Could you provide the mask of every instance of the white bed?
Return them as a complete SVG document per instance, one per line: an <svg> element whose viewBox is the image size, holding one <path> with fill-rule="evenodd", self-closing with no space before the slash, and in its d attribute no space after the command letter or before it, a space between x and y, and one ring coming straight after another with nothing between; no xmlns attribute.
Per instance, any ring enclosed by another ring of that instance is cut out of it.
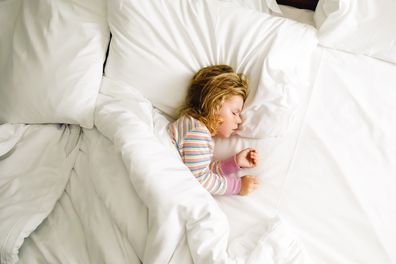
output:
<svg viewBox="0 0 396 264"><path fill-rule="evenodd" d="M394 137L396 130L395 108L392 102L396 95L394 88L396 81L394 65L363 56L358 56L331 50L325 50L309 108L298 144L286 189L280 207L280 214L294 224L316 263L394 263L396 258L395 228L396 214L395 200L396 166L396 143Z"/></svg>
<svg viewBox="0 0 396 264"><path fill-rule="evenodd" d="M378 49L387 35L378 33L378 46L342 46L342 38L331 48L342 29L329 31L341 18L331 14L331 1L320 1L316 12L276 4L272 1L138 1L78 2L76 6L60 1L48 7L46 1L34 0L39 8L32 10L33 1L0 1L0 21L7 25L0 35L5 40L0 48L1 87L0 92L0 168L0 263L285 263L396 263L396 192L396 107L396 67L393 55L396 50L394 45L388 50ZM228 63L249 75L253 89L244 109L244 123L239 135L227 140L216 139L215 156L220 158L247 146L257 147L260 159L257 168L240 172L258 175L263 185L247 197L211 197L195 180L181 161L169 138L166 127L185 93L185 85L191 74L201 66L218 62ZM55 32L58 27L72 35L78 45L65 50L65 55L78 51L78 55L69 59L53 52L60 43ZM41 13L45 27L38 22L31 29L28 20ZM77 20L85 23L76 34L67 22ZM112 34L104 75L101 68L105 58L110 30ZM9 16L16 10L25 10L16 17ZM43 32L44 39L36 38L34 33ZM21 66L27 56L31 65ZM56 68L56 74L47 74L52 67ZM393 37L393 29L389 29L389 42ZM11 47L14 55L6 55ZM64 60L72 60L62 68ZM81 62L84 67L75 67Z"/></svg>

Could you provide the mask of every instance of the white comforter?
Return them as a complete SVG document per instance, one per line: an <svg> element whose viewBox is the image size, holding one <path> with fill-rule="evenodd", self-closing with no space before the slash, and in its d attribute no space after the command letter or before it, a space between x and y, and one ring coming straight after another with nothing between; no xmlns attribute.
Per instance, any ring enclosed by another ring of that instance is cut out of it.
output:
<svg viewBox="0 0 396 264"><path fill-rule="evenodd" d="M144 263L170 263L173 254L185 236L194 263L306 263L307 259L302 247L294 237L289 233L278 219L274 219L255 228L247 228L248 235L236 239L230 243L228 219L212 196L203 189L193 177L187 167L183 164L171 142L165 128L167 122L165 118L152 109L151 104L132 87L105 78L98 101L96 116L96 124L99 130L113 142L116 148L120 151L131 181L140 198L148 209L148 232L145 251L142 259Z"/></svg>
<svg viewBox="0 0 396 264"><path fill-rule="evenodd" d="M8 236L18 239L18 243L9 244L10 252L3 249L4 257L9 252L10 259L2 260L2 263L16 263L19 246L20 263L54 263L58 262L79 263L139 263L141 259L145 263L169 263L193 263L192 256L201 248L199 259L194 262L208 261L212 263L219 261L230 261L244 263L256 263L262 260L271 263L284 263L292 259L291 263L303 263L304 253L298 242L287 228L277 217L259 226L247 229L244 236L228 244L228 221L213 199L204 192L204 198L198 199L199 207L192 200L198 197L195 193L180 194L182 201L190 200L189 208L183 208L183 202L171 200L176 191L156 194L163 201L157 205L148 199L142 203L130 181L140 182L143 176L148 186L138 191L139 195L148 196L152 192L151 187L159 188L154 181L150 183L149 174L139 176L138 171L126 169L116 146L96 129L90 130L85 129L79 138L80 129L75 127L42 126L22 126L27 132L25 136L36 139L41 138L46 140L39 144L33 140L19 140L19 146L25 154L32 150L27 146L33 142L37 150L42 151L47 142L53 144L50 149L62 152L66 143L74 149L73 157L69 156L70 164L75 163L64 171L51 183L57 192L50 196L43 195L49 186L44 184L51 172L34 178L29 177L21 182L20 190L38 183L30 191L40 198L34 201L49 209L40 214L42 223L39 228L33 232L37 225L27 225ZM155 134L164 140L159 147L169 139L162 133L166 120L154 111ZM36 215L20 201L16 203L27 219L35 219ZM9 222L19 220L19 214L14 217L11 204L3 202L3 206L10 214ZM58 159L60 155L47 156L45 151L43 155L33 155L45 161ZM159 217L186 218L178 221L162 222ZM189 235L193 236L195 244L189 248L186 242ZM199 218L201 214L205 215L194 223L191 229L186 228L187 223ZM48 165L41 163L36 164L35 169L40 171ZM21 153L16 153L12 158L21 160ZM154 171L161 168L154 164L149 170ZM173 177L168 172L157 176ZM169 214L163 206L173 207ZM153 209L148 212L145 204L149 204ZM26 198L26 194L20 194L19 198ZM8 160L8 164L15 164L13 160ZM12 170L3 167L5 173ZM187 181L192 176L186 173ZM174 239L174 243L168 243L169 239ZM166 149L172 154L173 148ZM207 241L207 236L215 238ZM68 134L69 129L76 133ZM55 144L60 138L62 139L59 144ZM198 193L202 188L197 185ZM147 240L154 240L155 245ZM253 254L252 248L257 248ZM147 108L148 113L153 109Z"/></svg>
<svg viewBox="0 0 396 264"><path fill-rule="evenodd" d="M60 126L56 125L38 126L15 125L5 124L0 126L1 139L0 144L0 239L0 263L15 263L18 259L18 250L25 238L30 235L51 212L57 200L64 190L74 164L78 150L80 128L73 126Z"/></svg>

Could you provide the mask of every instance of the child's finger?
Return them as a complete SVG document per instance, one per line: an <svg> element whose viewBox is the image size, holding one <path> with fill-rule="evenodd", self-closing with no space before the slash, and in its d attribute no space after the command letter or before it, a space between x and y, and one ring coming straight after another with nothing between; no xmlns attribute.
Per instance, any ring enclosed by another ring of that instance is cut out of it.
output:
<svg viewBox="0 0 396 264"><path fill-rule="evenodd" d="M257 160L257 156L253 153L251 153L249 159L250 157L250 159L254 166L255 164L256 166Z"/></svg>
<svg viewBox="0 0 396 264"><path fill-rule="evenodd" d="M256 150L254 148L250 148L250 147L246 149L248 151L249 155L250 153L254 153Z"/></svg>

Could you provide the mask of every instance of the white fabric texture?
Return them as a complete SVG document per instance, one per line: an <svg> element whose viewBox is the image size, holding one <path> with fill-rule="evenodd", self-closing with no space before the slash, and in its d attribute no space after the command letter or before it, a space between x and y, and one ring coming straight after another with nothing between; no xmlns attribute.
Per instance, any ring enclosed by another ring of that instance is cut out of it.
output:
<svg viewBox="0 0 396 264"><path fill-rule="evenodd" d="M396 227L396 191L396 109L394 101L396 97L396 67L392 64L365 56L352 54L324 48L324 53L314 90L289 178L280 209L281 216L293 225L295 231L303 241L314 263L396 263Z"/></svg>
<svg viewBox="0 0 396 264"><path fill-rule="evenodd" d="M20 262L29 264L52 263L131 263L136 264L140 263L139 259L143 254L147 229L147 210L136 194L120 157L120 153L116 152L113 144L95 129L84 129L81 136L79 150L74 167L73 172L62 196L56 205L53 211L41 226L24 243L20 251Z"/></svg>
<svg viewBox="0 0 396 264"><path fill-rule="evenodd" d="M0 2L0 36L1 40L0 51L0 123L62 123L79 124L84 127L92 127L94 107L99 88L103 70L103 65L110 35L106 20L105 1L81 0L74 1L48 0L8 0Z"/></svg>
<svg viewBox="0 0 396 264"><path fill-rule="evenodd" d="M139 89L146 98L152 102L154 106L173 117L184 100L189 82L195 72L205 66L216 64L229 64L238 72L244 72L249 79L251 92L242 114L244 121L239 135L255 138L284 135L292 120L293 114L299 99L296 86L307 85L303 73L313 48L316 44L316 33L313 27L245 8L239 8L232 4L213 1L152 1L116 0L108 4L109 25L113 35L105 75L111 79L123 81Z"/></svg>
<svg viewBox="0 0 396 264"><path fill-rule="evenodd" d="M180 9L150 1L131 2L126 0L109 3L114 11L122 5L135 16L116 11L119 16L111 19L124 26L114 27L116 40L113 55L119 52L122 60L114 59L108 71L125 82L104 77L96 111L96 124L99 130L80 129L76 126L5 124L0 127L0 263L13 264L17 262L19 249L21 263L148 263L255 263L282 264L319 263L396 263L396 205L396 180L396 110L395 103L396 65L372 58L316 46L316 51L324 51L320 66L311 60L311 50L317 45L312 28L225 4L179 1ZM258 167L239 172L257 174L263 185L248 197L211 197L197 182L181 161L166 131L167 119L152 104L172 114L184 94L187 80L200 66L220 62L229 64L253 77L254 88L244 114L245 121L242 136L265 136L260 140L235 136L226 140L216 140L216 156L228 155L232 151L250 146L256 147L260 156ZM31 13L12 17L23 4L31 7L38 1L24 2L16 0L0 2L0 39L0 67L2 72L7 66L2 59L8 58L12 42L7 41L19 19L28 15L29 29L35 23ZM143 42L131 43L122 39L123 34L138 34ZM355 43L352 52L377 57L378 53L368 53L362 48L357 51ZM53 1L53 6L64 7L68 2ZM264 121L252 112L268 113ZM80 91L76 91L72 98L80 103ZM267 137L284 134L286 126L290 129L286 137ZM41 14L42 4L35 6L36 14ZM181 28L185 35L172 34ZM294 113L294 122L289 123L290 113ZM266 97L265 110L259 108ZM292 223L293 230L288 229L288 223ZM141 23L131 26L132 20Z"/></svg>
<svg viewBox="0 0 396 264"><path fill-rule="evenodd" d="M103 82L96 112L95 123L99 130L110 139L121 154L131 180L140 198L147 207L149 214L149 229L143 259L143 263L168 263L185 235L194 263L261 263L266 260L270 263L283 263L282 260L290 259L291 263L309 263L302 246L292 234L286 232L279 221L275 220L273 224L267 227L269 231L261 233L263 226L259 226L250 232L250 239L256 238L259 243L243 243L243 239L234 241L234 248L245 249L237 252L228 252L229 236L229 227L227 218L217 204L212 196L203 188L199 184L181 160L168 135L166 140L157 138L153 130L153 111L151 103L141 95L139 91L122 82L118 82L105 78ZM269 248L275 251L274 257L264 251ZM241 243L250 247L240 247Z"/></svg>
<svg viewBox="0 0 396 264"><path fill-rule="evenodd" d="M319 43L324 46L341 50L357 54L362 54L384 60L392 63L396 63L396 18L394 14L396 9L396 1L392 0L320 0L315 11L314 16L315 23L318 30Z"/></svg>
<svg viewBox="0 0 396 264"><path fill-rule="evenodd" d="M25 237L29 236L37 227L51 212L55 203L61 195L70 176L74 163L78 147L80 128L53 125L45 126L30 126L18 142L18 146L12 154L1 160L0 165L0 258L0 262L5 264L16 263L18 259L18 251ZM13 142L13 138L8 139ZM8 141L3 141L2 145Z"/></svg>
<svg viewBox="0 0 396 264"><path fill-rule="evenodd" d="M0 125L0 160L13 150L15 146L23 135L27 128L27 126L23 124L16 125L8 124L2 124L4 125Z"/></svg>

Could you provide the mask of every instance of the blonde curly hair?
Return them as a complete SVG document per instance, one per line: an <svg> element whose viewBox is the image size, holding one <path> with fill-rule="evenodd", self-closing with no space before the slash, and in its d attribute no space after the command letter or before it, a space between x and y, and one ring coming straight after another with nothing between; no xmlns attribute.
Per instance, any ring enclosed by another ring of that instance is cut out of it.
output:
<svg viewBox="0 0 396 264"><path fill-rule="evenodd" d="M243 74L239 74L234 71L233 68L227 65L212 65L201 69L194 75L190 84L184 106L180 109L180 115L188 115L204 123L212 135L214 135L221 121L218 114L221 107L225 100L235 95L241 96L244 102L248 95L248 80Z"/></svg>

